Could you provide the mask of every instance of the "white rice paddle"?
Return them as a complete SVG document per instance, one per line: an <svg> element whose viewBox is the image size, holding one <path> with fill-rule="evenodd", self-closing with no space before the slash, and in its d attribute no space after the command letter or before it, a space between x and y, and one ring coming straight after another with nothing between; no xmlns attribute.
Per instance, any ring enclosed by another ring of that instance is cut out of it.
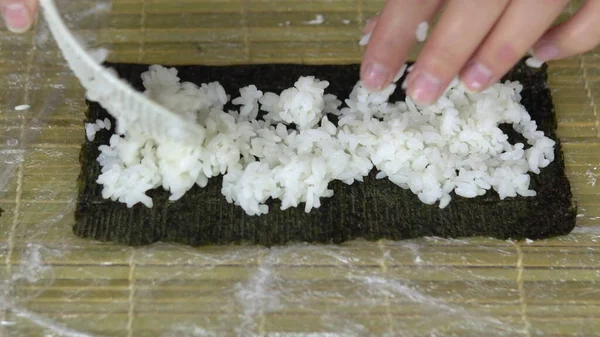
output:
<svg viewBox="0 0 600 337"><path fill-rule="evenodd" d="M121 134L124 130L135 128L158 141L173 141L182 143L182 145L195 146L202 144L205 134L205 129L196 123L185 119L149 99L118 78L115 71L101 65L107 53L104 49L91 53L85 50L66 26L57 9L54 0L40 0L41 7L46 21L52 34L69 66L87 92L87 99L98 103L117 119L117 132Z"/></svg>

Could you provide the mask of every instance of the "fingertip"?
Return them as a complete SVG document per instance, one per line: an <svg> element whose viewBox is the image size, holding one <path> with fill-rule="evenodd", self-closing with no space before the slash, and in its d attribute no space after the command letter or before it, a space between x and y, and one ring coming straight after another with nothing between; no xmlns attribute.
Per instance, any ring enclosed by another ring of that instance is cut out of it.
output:
<svg viewBox="0 0 600 337"><path fill-rule="evenodd" d="M416 104L423 105L427 105L435 103L438 99L441 93L443 82L436 76L427 72L419 72L417 73L413 73L408 83L407 94Z"/></svg>
<svg viewBox="0 0 600 337"><path fill-rule="evenodd" d="M2 6L1 10L4 21L8 30L14 33L23 33L29 30L33 23L33 16L30 10L24 3L20 2L12 2Z"/></svg>
<svg viewBox="0 0 600 337"><path fill-rule="evenodd" d="M379 91L390 85L406 60L410 50L415 43L416 37L415 32L419 23L430 18L436 10L442 0L420 2L409 10L400 1L386 1L383 10L374 25L372 20L367 26L373 25L372 35L363 55L363 65L361 69L361 80L366 89Z"/></svg>
<svg viewBox="0 0 600 337"><path fill-rule="evenodd" d="M392 76L392 72L390 67L386 65L379 63L371 61L365 61L361 68L361 80L363 84L368 90L375 91L379 91L383 89L391 83Z"/></svg>
<svg viewBox="0 0 600 337"><path fill-rule="evenodd" d="M482 63L477 61L472 61L467 64L464 69L460 74L460 78L463 83L468 90L474 92L479 92L487 88L492 80L493 76L493 73L491 69Z"/></svg>
<svg viewBox="0 0 600 337"><path fill-rule="evenodd" d="M600 1L586 1L569 19L553 27L544 33L533 46L532 51L533 56L537 59L544 62L552 60L561 59L579 54L596 48L600 43L600 26L597 22L600 11Z"/></svg>
<svg viewBox="0 0 600 337"><path fill-rule="evenodd" d="M549 41L545 40L540 40L533 48L532 53L534 57L542 62L545 62L557 58L559 55L559 50L555 44Z"/></svg>

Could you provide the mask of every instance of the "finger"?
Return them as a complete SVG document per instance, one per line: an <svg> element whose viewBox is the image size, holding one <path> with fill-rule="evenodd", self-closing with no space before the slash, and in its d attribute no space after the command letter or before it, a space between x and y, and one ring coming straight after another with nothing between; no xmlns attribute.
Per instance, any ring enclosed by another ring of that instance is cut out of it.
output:
<svg viewBox="0 0 600 337"><path fill-rule="evenodd" d="M594 48L600 43L600 24L598 24L598 17L600 17L600 0L588 0L578 11L573 17L566 22L551 29L535 44L533 51L533 55L539 60L544 62L549 60L563 58L585 52Z"/></svg>
<svg viewBox="0 0 600 337"><path fill-rule="evenodd" d="M0 0L0 11L4 20L5 24L10 31L17 33L22 33L30 29L33 24L38 7L38 0Z"/></svg>
<svg viewBox="0 0 600 337"><path fill-rule="evenodd" d="M419 104L430 104L436 101L472 55L501 16L510 0L453 0L448 3L445 11L433 32L425 44L407 81L407 94Z"/></svg>
<svg viewBox="0 0 600 337"><path fill-rule="evenodd" d="M502 16L467 66L461 72L461 78L468 89L475 91L481 91L499 79L519 61L554 21L568 2L568 0L512 0Z"/></svg>
<svg viewBox="0 0 600 337"><path fill-rule="evenodd" d="M377 15L367 21L367 22L363 28L362 31L364 35L371 33L375 27L377 23L379 18L379 14L377 14Z"/></svg>
<svg viewBox="0 0 600 337"><path fill-rule="evenodd" d="M405 61L411 48L416 43L416 31L419 24L433 16L442 0L387 0L383 10L373 30L371 37L364 54L361 69L361 79L366 87L371 90L378 91L384 88L390 83Z"/></svg>

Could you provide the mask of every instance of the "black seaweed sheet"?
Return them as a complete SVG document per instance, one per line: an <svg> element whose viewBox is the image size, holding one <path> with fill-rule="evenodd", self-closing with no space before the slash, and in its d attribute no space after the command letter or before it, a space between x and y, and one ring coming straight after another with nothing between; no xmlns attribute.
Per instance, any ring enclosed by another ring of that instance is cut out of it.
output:
<svg viewBox="0 0 600 337"><path fill-rule="evenodd" d="M104 130L98 133L94 142L85 142L80 155L81 169L74 233L81 237L133 245L144 245L159 241L174 242L191 245L247 243L271 246L293 242L338 243L357 238L370 240L387 239L397 240L428 236L451 238L481 236L503 239L539 239L567 234L575 227L576 209L572 200L570 184L565 174L563 158L559 142L556 148L556 160L539 175L531 174L531 185L539 194L535 197L517 197L501 201L493 190L480 198L468 199L454 196L449 206L444 209L423 204L409 191L400 188L387 180L375 180L375 171L363 182L349 186L337 181L330 185L336 195L322 199L322 206L306 214L302 203L298 208L280 211L278 201L269 201L270 213L262 216L247 216L240 207L227 203L221 192L221 178L212 178L206 188L193 187L182 199L174 202L168 201L168 193L159 188L148 193L154 200L154 207L150 209L140 204L128 209L124 204L103 199L101 195L102 187L95 182L101 169L96 161L99 145L107 144L112 132ZM178 67L181 80L199 83L219 80L230 95L236 95L241 87L252 84L264 91L279 92L291 86L300 75L313 75L332 83L326 91L346 98L358 79L358 65L320 66L278 64L218 67L212 66L196 66ZM550 90L546 86L546 68L532 69L521 63L505 78L520 81L524 86L522 102L543 131L551 138L558 141L555 133L556 121ZM138 90L142 89L140 74L148 69L148 65L108 64ZM89 110L86 117L89 122L111 116L97 104L89 102ZM405 95L398 89L392 99L401 99ZM517 137L506 127L513 140Z"/></svg>

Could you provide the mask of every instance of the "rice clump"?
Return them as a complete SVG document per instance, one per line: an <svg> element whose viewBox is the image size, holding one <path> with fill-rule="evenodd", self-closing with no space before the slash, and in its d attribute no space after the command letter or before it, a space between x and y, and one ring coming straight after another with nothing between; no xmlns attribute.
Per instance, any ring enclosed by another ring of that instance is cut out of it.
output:
<svg viewBox="0 0 600 337"><path fill-rule="evenodd" d="M320 207L322 198L334 197L329 185L334 179L349 184L360 182L375 168L379 179L388 179L400 188L408 189L424 203L444 208L450 203L453 195L465 198L475 198L493 189L502 199L519 196L528 197L536 194L530 187L530 173L537 174L554 160L554 142L542 133L520 102L522 86L517 82L499 83L480 93L471 93L456 79L437 102L429 106L418 106L409 98L404 101L390 102L389 97L396 89L395 82L381 92L371 93L358 81L348 98L342 100L326 92L329 82L310 76L300 77L292 87L279 93L263 92L253 85L241 88L237 97L231 98L217 81L198 85L180 81L176 70L154 65L142 77L145 89L145 95L191 122L203 125L207 132L201 147L187 147L175 142L158 142L133 128L117 127L108 145L101 145L98 160L102 168L97 182L103 186L102 194L104 198L125 203L129 207L141 203L152 208L153 200L145 194L151 189L162 188L170 192L170 200L177 200L195 185L205 187L211 178L223 175L222 193L226 200L243 208L248 215L268 214L266 202L269 198L281 200L282 209L303 205L305 211ZM528 141L512 145L499 125L508 123ZM238 109L225 112L224 107L230 100ZM404 66L395 81L407 70ZM336 116L337 124L331 122L332 116Z"/></svg>
<svg viewBox="0 0 600 337"><path fill-rule="evenodd" d="M110 130L111 128L111 123L110 119L106 118L103 120L99 120L99 119L94 123L86 123L85 126L86 136L89 141L94 141L96 133L101 130L103 129Z"/></svg>

